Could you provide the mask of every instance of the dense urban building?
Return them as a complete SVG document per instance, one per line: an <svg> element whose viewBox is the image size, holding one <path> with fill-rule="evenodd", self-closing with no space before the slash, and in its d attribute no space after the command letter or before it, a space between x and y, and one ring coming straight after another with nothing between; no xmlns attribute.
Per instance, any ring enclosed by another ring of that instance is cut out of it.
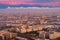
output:
<svg viewBox="0 0 60 40"><path fill-rule="evenodd" d="M0 40L60 40L60 16L45 16L47 15L41 16L35 16L23 15L25 16L21 15L0 15Z"/></svg>

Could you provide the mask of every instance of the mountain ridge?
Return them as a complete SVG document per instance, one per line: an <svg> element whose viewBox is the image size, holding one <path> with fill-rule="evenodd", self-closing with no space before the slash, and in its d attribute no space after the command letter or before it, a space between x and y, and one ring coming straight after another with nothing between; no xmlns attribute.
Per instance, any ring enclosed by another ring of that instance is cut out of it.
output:
<svg viewBox="0 0 60 40"><path fill-rule="evenodd" d="M4 8L2 9L6 8L11 7L25 7L23 8L30 7L47 7L51 8L60 7L58 6L46 6L34 5L26 5L26 4L14 5L2 4L0 4L0 9Z"/></svg>

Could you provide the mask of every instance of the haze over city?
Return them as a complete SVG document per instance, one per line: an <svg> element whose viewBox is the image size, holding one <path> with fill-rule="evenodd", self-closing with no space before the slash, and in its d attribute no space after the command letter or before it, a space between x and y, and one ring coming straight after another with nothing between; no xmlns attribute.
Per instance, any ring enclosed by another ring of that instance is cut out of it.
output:
<svg viewBox="0 0 60 40"><path fill-rule="evenodd" d="M50 16L55 15L60 15L60 8L8 8L6 9L0 9L0 14L6 14L4 15L9 14L19 14L32 15L52 15Z"/></svg>

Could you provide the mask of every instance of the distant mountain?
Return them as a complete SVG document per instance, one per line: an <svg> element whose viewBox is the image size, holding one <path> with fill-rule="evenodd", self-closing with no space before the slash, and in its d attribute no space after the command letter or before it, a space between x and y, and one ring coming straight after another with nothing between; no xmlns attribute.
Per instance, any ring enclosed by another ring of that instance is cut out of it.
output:
<svg viewBox="0 0 60 40"><path fill-rule="evenodd" d="M10 7L47 7L52 8L57 7L59 6L46 6L34 5L28 5L24 4L16 5L10 5L4 4L0 4L0 9L2 9Z"/></svg>
<svg viewBox="0 0 60 40"><path fill-rule="evenodd" d="M0 4L0 9L3 9L8 7L8 5L2 4Z"/></svg>

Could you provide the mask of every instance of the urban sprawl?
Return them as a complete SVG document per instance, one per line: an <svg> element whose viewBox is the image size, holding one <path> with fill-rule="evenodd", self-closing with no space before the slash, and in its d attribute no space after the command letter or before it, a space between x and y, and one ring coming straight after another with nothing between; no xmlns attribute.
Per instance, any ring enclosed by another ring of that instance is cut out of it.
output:
<svg viewBox="0 0 60 40"><path fill-rule="evenodd" d="M38 16L25 15L21 15L17 14L19 15L0 15L0 40L60 40L60 16L46 16L48 15L40 16L42 15Z"/></svg>

